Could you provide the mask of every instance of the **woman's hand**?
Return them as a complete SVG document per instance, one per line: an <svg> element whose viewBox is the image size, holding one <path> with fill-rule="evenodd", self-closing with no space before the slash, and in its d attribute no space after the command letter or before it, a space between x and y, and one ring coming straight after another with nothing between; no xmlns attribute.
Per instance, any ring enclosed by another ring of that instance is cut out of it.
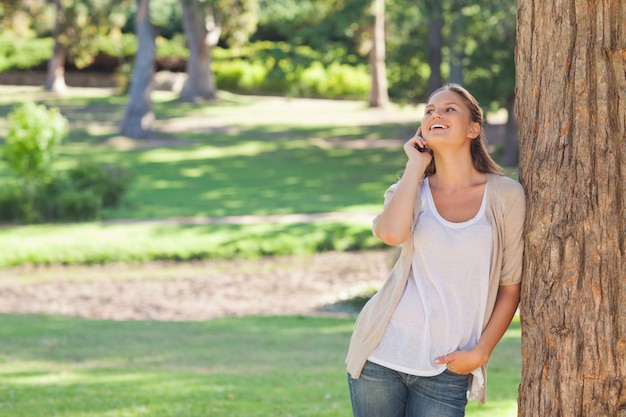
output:
<svg viewBox="0 0 626 417"><path fill-rule="evenodd" d="M440 365L445 364L448 370L454 373L464 375L469 374L489 361L487 356L475 348L471 350L463 351L457 351L439 358L434 361L435 364Z"/></svg>
<svg viewBox="0 0 626 417"><path fill-rule="evenodd" d="M404 144L404 150L406 154L410 161L415 160L420 161L428 165L432 159L432 155L426 145L426 141L423 137L421 133L421 127L419 127L415 135Z"/></svg>

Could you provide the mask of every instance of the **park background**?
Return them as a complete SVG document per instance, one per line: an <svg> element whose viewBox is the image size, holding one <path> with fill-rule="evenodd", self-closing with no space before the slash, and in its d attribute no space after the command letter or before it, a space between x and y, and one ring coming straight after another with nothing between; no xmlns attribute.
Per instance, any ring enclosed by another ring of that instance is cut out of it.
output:
<svg viewBox="0 0 626 417"><path fill-rule="evenodd" d="M348 416L350 411L343 360L357 310L386 276L396 253L371 237L370 220L382 203L382 193L398 176L405 162L400 145L413 134L421 117L421 103L436 83L457 80L476 93L489 116L488 136L494 154L514 177L517 166L505 160L516 126L507 116L513 105L515 2L425 2L417 8L400 1L388 2L386 13L387 76L390 104L369 106L372 2L247 1L243 21L256 21L244 39L231 40L241 23L235 24L213 49L212 64L217 90L212 99L181 100L188 55L178 1L150 1L151 20L156 32L155 89L150 95L154 120L148 137L137 139L119 133L127 104L137 46L134 3L71 1L59 3L74 13L66 22L65 89L43 88L55 45L55 10L30 0L22 8L4 1L0 54L0 136L7 137L12 113L23 103L33 102L57 109L68 121L68 131L55 149L46 180L38 185L36 216L25 219L14 208L22 201L24 184L5 161L0 162L0 215L5 216L0 234L0 318L0 416ZM519 324L516 319L491 360L489 404L469 406L468 416L515 416L520 367ZM101 182L115 185L121 196L115 205L103 205L95 186L76 189L75 173L109 175Z"/></svg>

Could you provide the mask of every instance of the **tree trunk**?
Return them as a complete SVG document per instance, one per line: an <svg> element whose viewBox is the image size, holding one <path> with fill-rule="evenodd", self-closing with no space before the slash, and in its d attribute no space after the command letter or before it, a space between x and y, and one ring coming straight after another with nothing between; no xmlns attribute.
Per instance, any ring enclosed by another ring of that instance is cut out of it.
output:
<svg viewBox="0 0 626 417"><path fill-rule="evenodd" d="M149 138L154 118L151 96L154 71L155 49L155 35L150 21L149 6L149 0L138 0L138 6L136 21L136 31L138 39L138 47L135 59L128 101L120 128L121 134L136 139Z"/></svg>
<svg viewBox="0 0 626 417"><path fill-rule="evenodd" d="M385 4L384 0L374 0L373 6L374 10L374 24L371 31L372 47L369 56L372 83L369 100L369 107L386 107L389 102L387 79L386 66L385 27Z"/></svg>
<svg viewBox="0 0 626 417"><path fill-rule="evenodd" d="M213 48L217 45L221 34L221 27L212 14L207 15L205 8L198 5L196 0L180 0L183 13L182 20L189 51L189 55L186 65L187 78L180 95L180 101L195 102L200 98L215 99L217 95L217 90L214 75L211 68Z"/></svg>
<svg viewBox="0 0 626 417"><path fill-rule="evenodd" d="M443 20L441 7L437 1L434 5L431 15L428 22L428 59L431 72L428 81L428 95L443 85L443 77L441 72L443 40Z"/></svg>
<svg viewBox="0 0 626 417"><path fill-rule="evenodd" d="M449 39L448 44L450 48L449 64L450 72L449 81L453 83L463 84L463 45L459 42L458 38L462 30L462 21L457 10L453 9L451 14L452 16Z"/></svg>
<svg viewBox="0 0 626 417"><path fill-rule="evenodd" d="M60 0L53 0L55 7L54 43L54 47L52 56L48 62L45 84L44 88L48 91L59 93L63 93L66 89L65 76L65 62L66 54L65 49L58 39L61 29L65 19L63 9Z"/></svg>
<svg viewBox="0 0 626 417"><path fill-rule="evenodd" d="M504 144L504 149L501 162L503 166L512 167L518 166L519 160L519 131L517 121L515 114L515 97L513 93L507 100L506 107L508 115L505 127Z"/></svg>
<svg viewBox="0 0 626 417"><path fill-rule="evenodd" d="M527 214L521 308L523 365L518 414L522 417L626 417L626 42L626 3L622 0L599 0L591 2L576 0L549 1L541 0L519 0L516 59L517 77L517 119L520 125L520 176L527 193Z"/></svg>
<svg viewBox="0 0 626 417"><path fill-rule="evenodd" d="M55 43L53 55L48 62L45 84L45 90L57 93L62 93L66 91L67 87L65 81L65 67L64 69L66 52L56 39Z"/></svg>

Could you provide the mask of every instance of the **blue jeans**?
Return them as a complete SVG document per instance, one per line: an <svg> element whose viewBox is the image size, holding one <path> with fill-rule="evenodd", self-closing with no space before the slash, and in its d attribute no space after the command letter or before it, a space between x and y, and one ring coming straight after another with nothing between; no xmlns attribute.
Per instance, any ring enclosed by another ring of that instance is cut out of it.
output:
<svg viewBox="0 0 626 417"><path fill-rule="evenodd" d="M360 378L354 379L348 375L348 379L354 417L463 417L465 413L469 375L459 375L446 370L442 374L431 377L424 377L411 375L395 371L368 361L362 371Z"/></svg>

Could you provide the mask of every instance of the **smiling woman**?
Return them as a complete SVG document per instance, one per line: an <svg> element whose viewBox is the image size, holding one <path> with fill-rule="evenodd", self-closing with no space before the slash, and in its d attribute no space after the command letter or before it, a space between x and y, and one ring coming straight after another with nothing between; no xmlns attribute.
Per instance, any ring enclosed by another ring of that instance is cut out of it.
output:
<svg viewBox="0 0 626 417"><path fill-rule="evenodd" d="M461 86L452 84L435 91L429 98L420 127L403 148L408 159L402 178L387 190L382 211L374 220L373 231L387 245L402 245L401 254L381 290L363 307L353 334L346 362L354 417L382 417L434 415L452 417L464 416L468 398L484 403L486 387L486 364L513 317L518 304L523 246L522 237L525 205L522 187L509 178L500 175L502 171L489 156L484 141L482 112L476 100Z"/></svg>

